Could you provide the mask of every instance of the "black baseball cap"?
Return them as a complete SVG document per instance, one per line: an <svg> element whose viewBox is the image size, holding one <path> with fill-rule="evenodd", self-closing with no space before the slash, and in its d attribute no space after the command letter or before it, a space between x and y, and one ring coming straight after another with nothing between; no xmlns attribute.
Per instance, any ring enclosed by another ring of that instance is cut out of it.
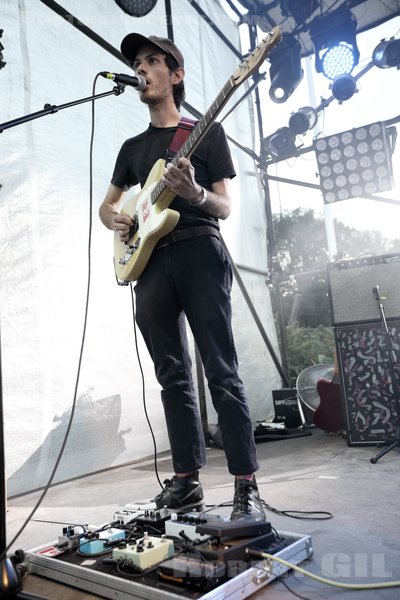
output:
<svg viewBox="0 0 400 600"><path fill-rule="evenodd" d="M132 33L124 37L121 43L121 51L124 57L133 63L141 47L148 44L152 44L159 48L164 52L173 56L180 67L184 67L184 59L182 54L175 44L169 39L156 36L152 36L146 37L140 34Z"/></svg>

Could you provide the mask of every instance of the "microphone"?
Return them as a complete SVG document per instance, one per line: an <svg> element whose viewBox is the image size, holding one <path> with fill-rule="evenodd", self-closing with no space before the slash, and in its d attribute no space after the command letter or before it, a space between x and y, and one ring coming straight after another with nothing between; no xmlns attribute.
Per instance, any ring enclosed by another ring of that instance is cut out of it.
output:
<svg viewBox="0 0 400 600"><path fill-rule="evenodd" d="M138 91L144 90L147 84L145 78L140 75L132 76L124 74L118 74L107 72L101 72L100 75L105 78L110 79L118 83L134 87Z"/></svg>
<svg viewBox="0 0 400 600"><path fill-rule="evenodd" d="M375 298L379 305L380 303L381 305L381 298L379 285L375 285L377 286L373 286L372 291L373 294Z"/></svg>

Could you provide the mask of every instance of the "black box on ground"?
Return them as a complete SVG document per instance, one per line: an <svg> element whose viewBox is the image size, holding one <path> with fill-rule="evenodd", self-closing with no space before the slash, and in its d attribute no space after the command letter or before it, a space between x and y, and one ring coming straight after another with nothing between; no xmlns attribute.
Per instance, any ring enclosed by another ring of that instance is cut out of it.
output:
<svg viewBox="0 0 400 600"><path fill-rule="evenodd" d="M273 390L272 393L275 415L274 421L284 423L287 428L296 428L302 426L301 417L299 410L296 389L290 388L284 388L279 390ZM302 407L304 411L303 405Z"/></svg>

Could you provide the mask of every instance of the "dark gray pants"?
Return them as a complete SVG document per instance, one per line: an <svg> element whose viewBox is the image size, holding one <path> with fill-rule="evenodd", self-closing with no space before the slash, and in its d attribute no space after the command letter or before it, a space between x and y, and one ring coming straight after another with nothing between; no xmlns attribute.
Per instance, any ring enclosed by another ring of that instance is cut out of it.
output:
<svg viewBox="0 0 400 600"><path fill-rule="evenodd" d="M194 389L184 316L186 315L201 356L213 403L216 410L230 473L234 475L252 474L258 467L252 424L242 382L238 375L237 357L232 333L230 295L232 283L232 271L229 259L218 237L207 236L176 242L155 250L146 268L135 286L137 305L137 322L154 363L156 377L162 388L162 397L175 472L182 473L195 471L206 463L203 431Z"/></svg>

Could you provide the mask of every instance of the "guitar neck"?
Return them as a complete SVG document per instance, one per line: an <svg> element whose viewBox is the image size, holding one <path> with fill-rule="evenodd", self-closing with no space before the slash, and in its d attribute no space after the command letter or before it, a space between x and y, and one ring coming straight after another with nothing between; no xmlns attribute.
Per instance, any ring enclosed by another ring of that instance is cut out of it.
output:
<svg viewBox="0 0 400 600"><path fill-rule="evenodd" d="M211 125L215 120L233 93L235 88L233 81L233 76L226 83L223 88L206 113L202 116L172 160L171 163L177 166L181 157L189 158L200 143L208 131ZM166 188L166 187L160 180L153 190L151 196L153 205L157 201Z"/></svg>
<svg viewBox="0 0 400 600"><path fill-rule="evenodd" d="M237 86L247 79L263 62L270 49L274 47L280 40L282 35L281 27L277 25L268 35L250 54L242 63L239 67L226 83L219 94L203 117L198 122L174 157L172 163L176 166L182 157L189 158L206 134L210 126L214 121L231 96ZM153 190L151 196L151 200L153 204L160 198L161 194L168 196L168 189L160 180ZM169 194L169 203L174 195Z"/></svg>
<svg viewBox="0 0 400 600"><path fill-rule="evenodd" d="M231 77L225 85L209 109L198 122L184 143L175 156L172 162L176 165L181 157L189 158L204 137L212 123L216 120L216 118L231 96L235 88Z"/></svg>

